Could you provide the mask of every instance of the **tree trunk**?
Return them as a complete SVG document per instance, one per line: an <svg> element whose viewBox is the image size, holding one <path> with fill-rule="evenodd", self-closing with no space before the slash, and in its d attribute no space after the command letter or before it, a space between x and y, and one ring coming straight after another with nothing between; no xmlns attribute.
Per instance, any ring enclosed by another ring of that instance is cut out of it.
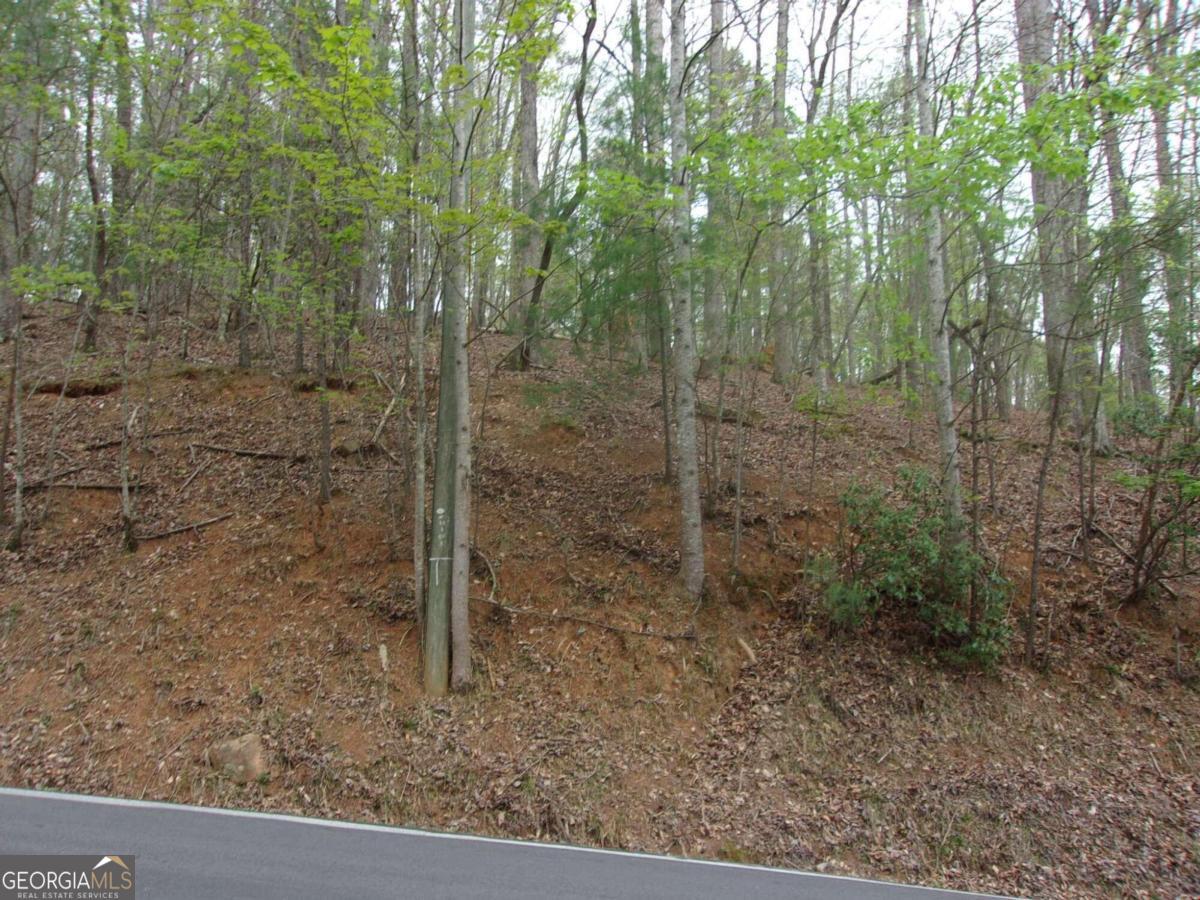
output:
<svg viewBox="0 0 1200 900"><path fill-rule="evenodd" d="M770 290L769 313L774 349L772 378L779 384L789 385L795 372L796 342L792 317L792 293L788 288L786 243L782 227L784 211L781 205L773 211L773 217L781 224L773 238L770 268ZM788 33L790 0L778 0L776 28L776 46L772 98L771 128L779 139L786 131L786 94L788 63ZM816 365L821 371L817 379L823 378L826 370L818 359ZM810 239L810 264L815 260Z"/></svg>
<svg viewBox="0 0 1200 900"><path fill-rule="evenodd" d="M719 364L724 343L725 309L725 292L722 272L724 267L715 263L713 258L725 237L726 217L724 211L725 191L711 180L707 190L706 255L709 261L705 272L703 321L704 327L704 344L700 370L704 375L715 371ZM718 134L725 128L725 7L727 0L711 0L711 30L708 57L708 113L710 134Z"/></svg>
<svg viewBox="0 0 1200 900"><path fill-rule="evenodd" d="M409 214L403 240L409 243L404 252L406 263L402 277L407 287L411 316L409 328L409 353L413 376L413 412L414 424L412 454L412 534L414 597L421 623L425 621L426 559L426 537L427 517L426 502L427 404L425 374L426 300L424 294L422 230L414 214ZM422 114L416 82L419 74L418 33L418 0L408 0L402 58L404 77L404 115L410 128L412 144L410 159L413 170L418 168L421 154Z"/></svg>
<svg viewBox="0 0 1200 900"><path fill-rule="evenodd" d="M133 98L132 73L128 37L129 0L110 0L110 33L112 37L114 57L116 132L111 164L111 216L109 222L108 258L104 300L114 302L119 299L125 284L123 268L133 203L132 186L133 171L128 158L133 132Z"/></svg>
<svg viewBox="0 0 1200 900"><path fill-rule="evenodd" d="M538 148L537 104L538 100L538 66L532 59L522 59L519 81L519 104L517 117L518 159L518 182L514 187L518 192L520 208L532 221L517 230L516 276L513 281L515 292L512 314L515 321L521 324L523 340L532 341L534 337L524 332L525 319L540 263L541 237L540 217L541 207L541 190L537 156Z"/></svg>
<svg viewBox="0 0 1200 900"><path fill-rule="evenodd" d="M451 685L456 692L469 689L472 679L469 608L470 566L471 432L469 382L469 299L466 295L468 262L460 257L454 260L452 292L456 292L454 387L457 397L456 404L454 539L453 559L454 575L451 603L452 672ZM454 146L455 164L451 178L451 207L469 209L470 123L468 119L472 111L472 60L475 36L475 0L460 0L455 6L461 20L457 29L459 45L458 62L465 69L464 84L456 98ZM465 240L452 242L457 253L467 246Z"/></svg>
<svg viewBox="0 0 1200 900"><path fill-rule="evenodd" d="M924 214L924 235L927 279L931 320L931 344L935 376L933 389L940 450L940 471L947 541L956 543L962 540L963 509L960 476L958 442L955 418L949 344L948 306L949 298L946 291L942 248L943 236L940 207L935 202L926 207ZM924 140L933 141L934 133L930 93L930 65L926 26L924 0L909 0L910 26L913 30L917 54L916 77L919 134Z"/></svg>
<svg viewBox="0 0 1200 900"><path fill-rule="evenodd" d="M698 600L702 594L704 579L704 558L696 420L695 376L696 362L690 279L690 231L689 153L685 104L686 0L672 0L671 27L671 82L669 90L671 153L672 222L674 334L673 352L676 378L675 406L678 455L678 479L681 509L681 575L684 589L689 599Z"/></svg>
<svg viewBox="0 0 1200 900"><path fill-rule="evenodd" d="M1059 389L1074 393L1078 386L1060 368L1068 358L1061 346L1070 339L1073 323L1069 308L1070 289L1067 280L1073 268L1071 236L1073 225L1067 186L1061 177L1035 163L1031 175L1043 309L1047 374L1051 392ZM1054 21L1048 0L1015 0L1018 54L1021 67L1026 111L1033 111L1044 94L1051 90L1050 75L1054 63L1053 44Z"/></svg>
<svg viewBox="0 0 1200 900"><path fill-rule="evenodd" d="M663 28L664 0L646 0L645 17L646 46L643 113L646 142L646 165L643 177L647 184L661 189L664 179L664 110L666 85ZM652 235L652 243L655 253L647 278L649 285L646 295L645 313L643 318L647 335L648 357L659 356L659 363L666 367L667 359L658 352L667 342L663 333L666 308L660 258L656 255L662 244L661 232L656 229Z"/></svg>
<svg viewBox="0 0 1200 900"><path fill-rule="evenodd" d="M1190 344L1193 327L1189 325L1187 294L1187 275L1189 268L1189 243L1187 238L1186 217L1170 145L1171 108L1160 103L1151 105L1154 139L1156 178L1164 212L1159 214L1162 221L1161 259L1163 268L1163 287L1167 310L1166 344L1169 374L1169 396L1173 396L1183 383L1181 374L1185 367L1185 351ZM1164 80L1177 52L1178 38L1178 0L1165 0L1161 4L1145 0L1141 13L1145 20L1156 19L1147 29L1150 35L1147 55L1152 75Z"/></svg>
<svg viewBox="0 0 1200 900"><path fill-rule="evenodd" d="M428 593L425 622L425 689L434 696L444 695L452 683L457 690L469 685L471 674L468 597L469 585L469 498L470 441L469 380L467 357L468 306L466 294L467 272L463 253L468 231L460 227L446 242L443 258L443 309L440 371ZM452 119L452 164L448 208L465 212L468 187L468 114L470 110L470 55L474 34L474 0L454 0L451 59L465 70L463 82L452 87L447 100Z"/></svg>
<svg viewBox="0 0 1200 900"><path fill-rule="evenodd" d="M1112 113L1102 113L1103 144L1108 173L1110 205L1114 233L1118 235L1119 245L1114 249L1118 255L1117 265L1118 317L1121 323L1121 360L1126 372L1130 389L1135 398L1147 397L1153 394L1150 352L1137 260L1133 252L1130 228L1132 224L1130 205L1130 188L1122 160L1117 125Z"/></svg>

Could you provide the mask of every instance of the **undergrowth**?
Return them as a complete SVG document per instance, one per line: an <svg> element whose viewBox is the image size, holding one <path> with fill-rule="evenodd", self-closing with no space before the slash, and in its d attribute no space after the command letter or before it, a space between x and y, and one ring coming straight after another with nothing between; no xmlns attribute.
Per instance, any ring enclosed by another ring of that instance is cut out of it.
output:
<svg viewBox="0 0 1200 900"><path fill-rule="evenodd" d="M854 484L838 498L843 517L834 551L818 560L814 573L823 588L824 605L832 628L853 632L875 622L886 622L933 650L946 662L991 667L1004 652L1010 632L1004 620L1010 586L994 566L972 550L967 540L951 540L937 482L925 470L908 468L900 471L894 491Z"/></svg>

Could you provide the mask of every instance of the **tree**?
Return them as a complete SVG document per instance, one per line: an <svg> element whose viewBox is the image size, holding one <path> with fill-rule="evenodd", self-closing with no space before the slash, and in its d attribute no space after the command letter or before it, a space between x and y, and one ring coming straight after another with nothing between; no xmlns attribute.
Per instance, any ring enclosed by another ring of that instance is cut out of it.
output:
<svg viewBox="0 0 1200 900"><path fill-rule="evenodd" d="M686 53L686 0L671 0L671 81L669 89L672 209L671 233L672 255L672 295L674 326L673 354L675 378L675 408L678 454L678 482L681 518L681 575L684 591L691 600L700 599L704 582L704 554L696 420L696 357L691 292L691 203L689 182L691 158L687 137L685 94L687 88Z"/></svg>
<svg viewBox="0 0 1200 900"><path fill-rule="evenodd" d="M451 50L454 68L446 104L451 113L451 158L448 210L452 217L443 246L441 363L440 367L428 589L425 610L425 691L438 697L451 688L466 690L471 680L469 605L470 418L467 271L463 251L467 233L461 222L466 214L470 157L471 59L474 42L474 0L454 0Z"/></svg>
<svg viewBox="0 0 1200 900"><path fill-rule="evenodd" d="M1113 110L1100 103L1097 110L1107 174L1113 241L1116 271L1122 363L1128 378L1130 390L1135 398L1149 398L1153 393L1149 338L1143 306L1143 289L1133 240L1134 226L1131 200L1132 192L1123 159L1119 121ZM1092 36L1092 47L1097 83L1107 85L1110 64L1107 35L1120 7L1112 2L1107 10L1101 11L1099 0L1087 0Z"/></svg>
<svg viewBox="0 0 1200 900"><path fill-rule="evenodd" d="M793 326L791 291L784 288L788 281L785 237L781 232L775 235L770 270L770 325L774 342L773 377L778 383L787 384L792 378L795 368L795 337ZM779 0L777 7L775 59L771 97L771 127L777 138L784 138L786 131L786 97L788 66L788 41L790 0ZM828 362L819 348L813 363L823 393L827 392ZM820 312L816 312L814 322L814 346L821 347L821 335L826 331ZM810 265L821 266L817 250L810 237L809 257ZM784 217L783 205L779 205L775 211L775 219L781 223ZM816 293L813 293L814 311L822 307Z"/></svg>
<svg viewBox="0 0 1200 900"><path fill-rule="evenodd" d="M1182 374L1187 365L1186 352L1194 328L1190 326L1186 295L1189 252L1184 230L1184 199L1171 146L1172 92L1170 88L1180 35L1180 18L1177 0L1158 2L1141 1L1140 14L1147 37L1146 56L1152 81L1165 92L1166 102L1151 103L1155 168L1158 192L1157 200L1162 238L1158 243L1163 273L1163 288L1167 309L1166 345L1168 366L1168 395L1173 396L1185 383Z"/></svg>
<svg viewBox="0 0 1200 900"><path fill-rule="evenodd" d="M715 259L727 221L725 210L725 190L719 178L713 178L714 163L723 167L725 161L710 157L708 182L706 189L705 254L708 260L705 270L703 315L704 337L700 373L709 374L719 365L724 343L726 310L723 272ZM710 31L708 55L708 124L710 136L714 138L722 134L726 126L725 96L727 89L725 35L725 9L727 0L710 0Z"/></svg>
<svg viewBox="0 0 1200 900"><path fill-rule="evenodd" d="M940 206L935 199L923 202L925 266L931 320L931 342L935 373L933 391L940 450L939 470L947 529L946 538L950 544L962 541L963 511L956 422L951 369L949 333L949 299L946 289L943 262L943 233ZM932 145L935 138L930 92L930 64L924 0L910 0L909 13L916 51L916 85L919 137L928 145ZM930 196L936 196L937 186L930 188Z"/></svg>

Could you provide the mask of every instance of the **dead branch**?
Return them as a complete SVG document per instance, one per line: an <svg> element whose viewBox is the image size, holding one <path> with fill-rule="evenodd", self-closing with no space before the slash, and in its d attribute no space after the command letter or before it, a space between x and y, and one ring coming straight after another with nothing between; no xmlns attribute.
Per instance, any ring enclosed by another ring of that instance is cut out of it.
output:
<svg viewBox="0 0 1200 900"><path fill-rule="evenodd" d="M34 486L26 486L25 490L37 489L44 490L61 488L79 490L121 491L124 486L120 483L107 483L99 482L91 483L69 482L44 482ZM152 491L156 489L153 484L129 484L130 491Z"/></svg>
<svg viewBox="0 0 1200 900"><path fill-rule="evenodd" d="M275 459L296 462L306 462L309 457L305 454L293 454L270 451L265 451L227 447L219 445L211 445L197 442L190 445L192 447L239 456L258 459Z"/></svg>
<svg viewBox="0 0 1200 900"><path fill-rule="evenodd" d="M177 490L176 495L182 494L190 485L197 476L211 465L212 460L210 459L200 465L191 473Z"/></svg>
<svg viewBox="0 0 1200 900"><path fill-rule="evenodd" d="M881 384L896 377L899 370L899 365L889 370L880 374L867 379L862 382L863 385L873 386Z"/></svg>
<svg viewBox="0 0 1200 900"><path fill-rule="evenodd" d="M81 471L85 467L81 465L69 468L33 482L25 484L23 490L27 492L34 490L44 489L53 483L59 478Z"/></svg>
<svg viewBox="0 0 1200 900"><path fill-rule="evenodd" d="M184 434L194 432L195 428L188 427L186 428L178 428L155 432L145 436L145 440L149 440L169 436ZM122 441L121 437L113 439L85 445L83 449L89 451L104 449L120 445Z"/></svg>
<svg viewBox="0 0 1200 900"><path fill-rule="evenodd" d="M137 541L146 541L159 539L190 531L195 531L230 518L234 515L233 511L204 520L150 534L137 536Z"/></svg>
<svg viewBox="0 0 1200 900"><path fill-rule="evenodd" d="M1136 564L1134 555L1121 545L1113 535L1104 528L1093 522L1089 527L1099 534L1131 564ZM1169 595L1175 600L1179 600L1179 595L1164 579L1163 575L1155 575L1151 580L1157 584Z"/></svg>
<svg viewBox="0 0 1200 900"><path fill-rule="evenodd" d="M388 419L396 406L397 396L394 394L391 400L381 417L372 436L371 443L378 444L382 433Z"/></svg>

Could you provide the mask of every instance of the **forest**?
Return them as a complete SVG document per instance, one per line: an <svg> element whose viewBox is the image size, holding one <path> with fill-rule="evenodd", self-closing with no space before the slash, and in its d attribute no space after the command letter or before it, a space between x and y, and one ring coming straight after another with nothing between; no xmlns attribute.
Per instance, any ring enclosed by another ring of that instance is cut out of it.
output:
<svg viewBox="0 0 1200 900"><path fill-rule="evenodd" d="M290 811L691 855L1037 896L1184 896L1200 885L1200 565L1200 325L1200 28L1188 0L340 0L0 0L0 783Z"/></svg>

